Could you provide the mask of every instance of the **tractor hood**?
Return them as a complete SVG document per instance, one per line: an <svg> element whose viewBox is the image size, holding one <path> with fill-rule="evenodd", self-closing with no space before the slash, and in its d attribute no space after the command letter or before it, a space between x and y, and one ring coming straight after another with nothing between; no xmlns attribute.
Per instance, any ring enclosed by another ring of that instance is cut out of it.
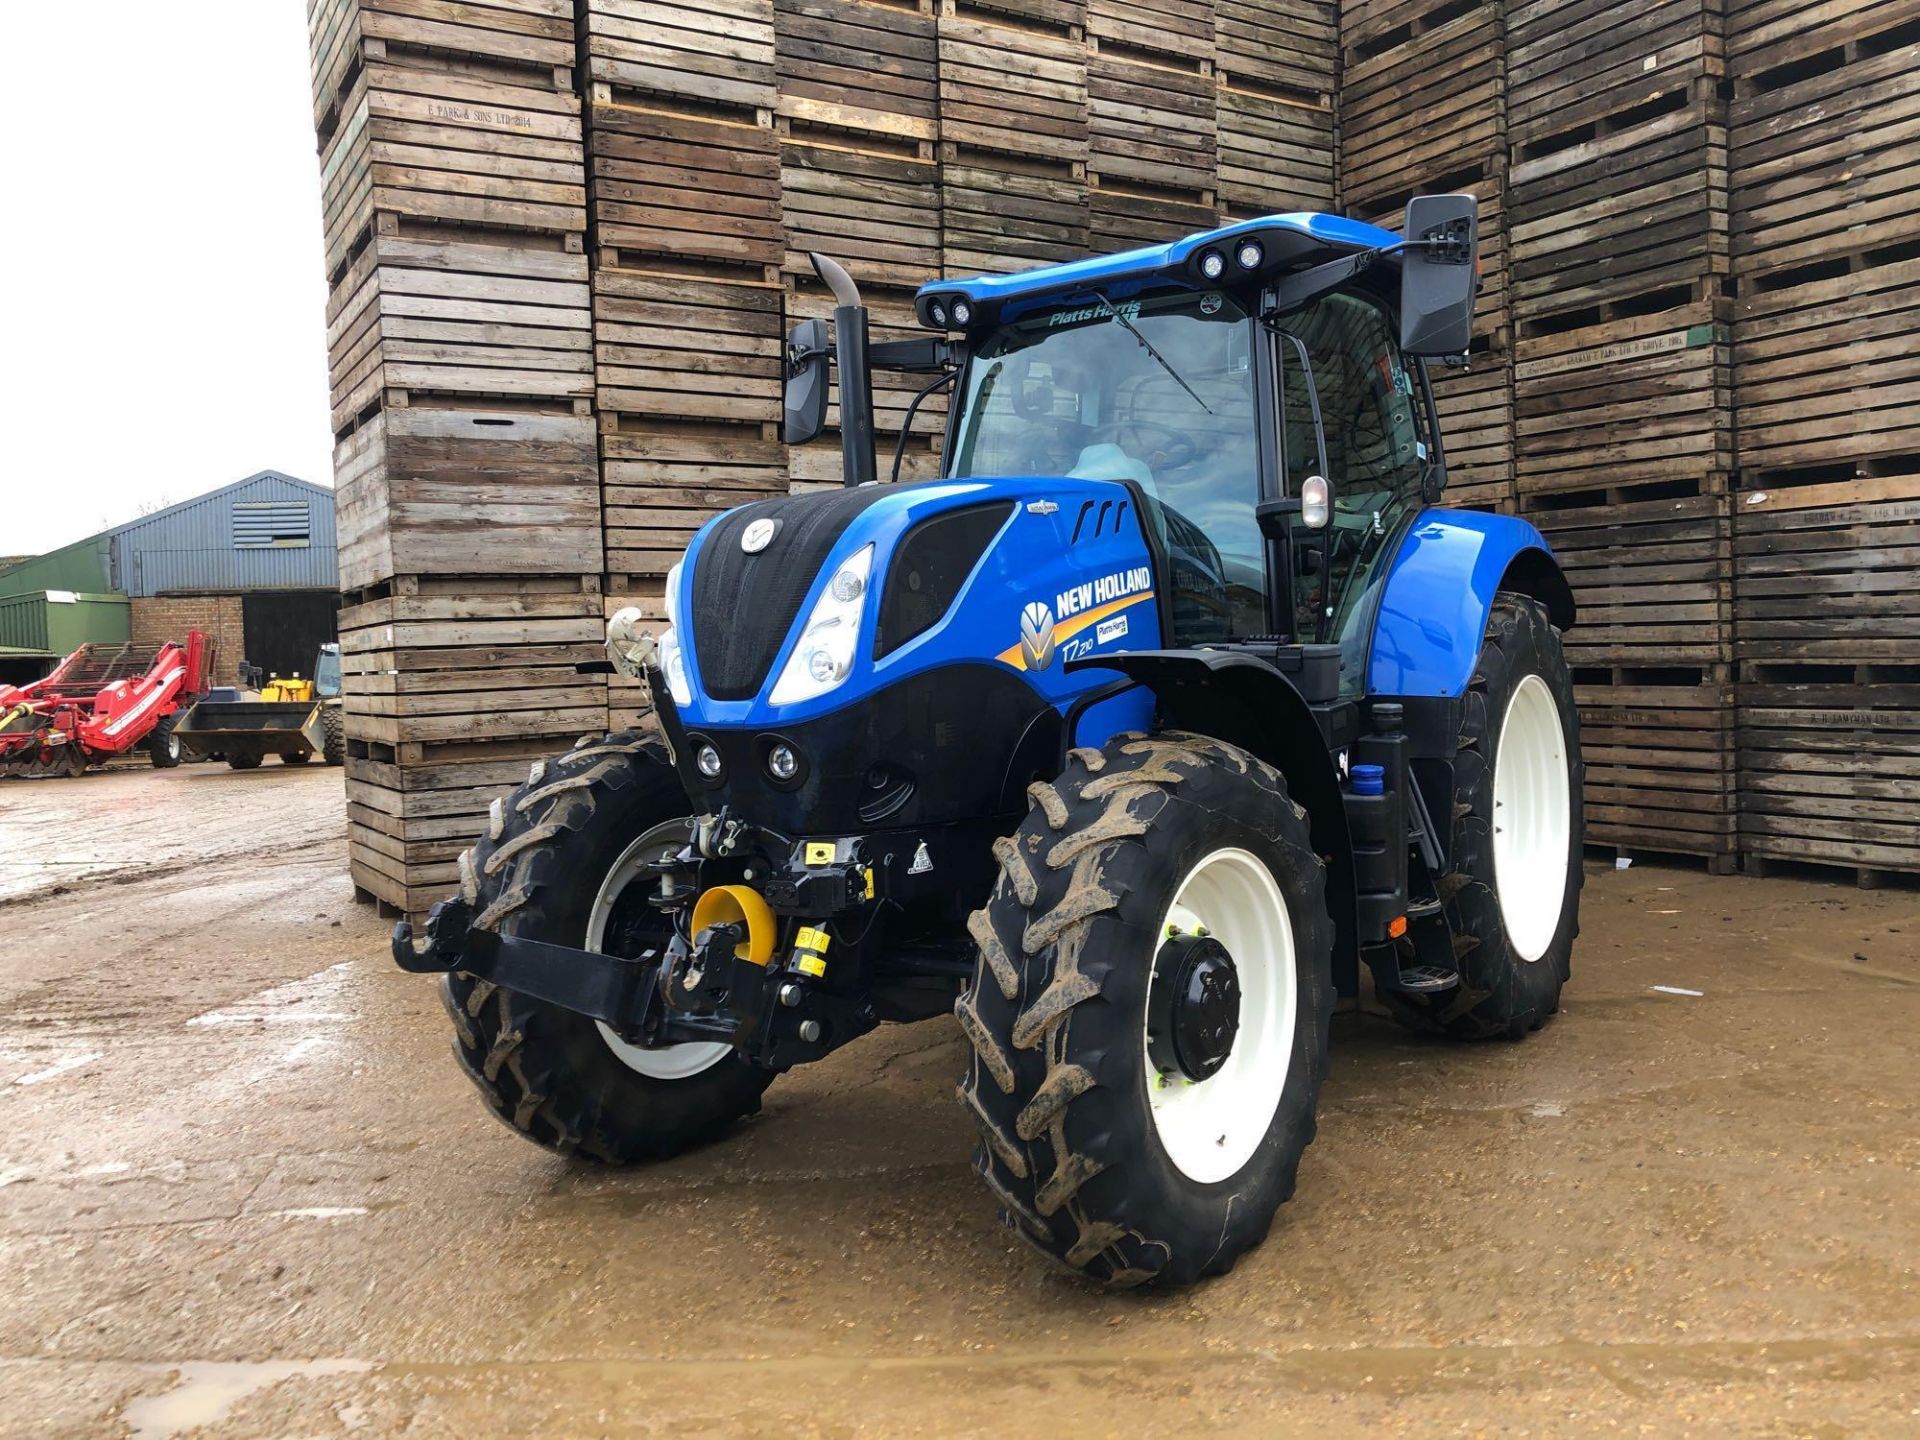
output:
<svg viewBox="0 0 1920 1440"><path fill-rule="evenodd" d="M700 530L671 580L679 657L685 678L675 703L686 726L764 726L794 723L873 698L885 688L936 669L976 665L1023 686L1048 703L1064 703L1099 677L1066 674L1063 661L1109 650L1157 645L1160 632L1153 566L1134 494L1114 481L1023 477L846 489L766 500L725 513Z"/></svg>
<svg viewBox="0 0 1920 1440"><path fill-rule="evenodd" d="M1140 690L1075 707L1075 699L1119 676L1097 667L1067 671L1068 660L1160 644L1160 595L1136 496L1120 482L1023 477L853 488L763 501L722 515L700 530L669 582L671 638L661 637L663 720L684 785L713 814L725 809L786 834L845 834L1005 815L1023 809L1028 782L1055 770L1080 721L1112 731L1144 724L1153 699Z"/></svg>

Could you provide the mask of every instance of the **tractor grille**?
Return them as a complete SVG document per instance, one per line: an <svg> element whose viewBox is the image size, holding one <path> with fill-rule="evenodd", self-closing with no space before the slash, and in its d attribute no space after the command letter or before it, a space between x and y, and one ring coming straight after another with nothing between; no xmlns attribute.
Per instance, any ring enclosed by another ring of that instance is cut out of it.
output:
<svg viewBox="0 0 1920 1440"><path fill-rule="evenodd" d="M723 517L701 548L692 581L692 614L687 617L704 692L717 700L751 699L761 687L827 554L858 514L889 492L887 487L867 487L779 498L744 506ZM768 546L758 554L744 554L739 543L748 524L761 517L777 520L780 526Z"/></svg>

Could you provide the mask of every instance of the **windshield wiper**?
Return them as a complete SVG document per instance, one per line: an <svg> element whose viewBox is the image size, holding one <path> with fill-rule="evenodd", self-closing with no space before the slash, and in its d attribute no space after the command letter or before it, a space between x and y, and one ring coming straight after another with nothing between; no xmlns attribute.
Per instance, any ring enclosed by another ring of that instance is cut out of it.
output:
<svg viewBox="0 0 1920 1440"><path fill-rule="evenodd" d="M1190 385L1145 337L1138 329L1101 290L1091 288L1088 292L1102 302L1113 319L1120 323L1162 369L1209 415L1215 414Z"/></svg>

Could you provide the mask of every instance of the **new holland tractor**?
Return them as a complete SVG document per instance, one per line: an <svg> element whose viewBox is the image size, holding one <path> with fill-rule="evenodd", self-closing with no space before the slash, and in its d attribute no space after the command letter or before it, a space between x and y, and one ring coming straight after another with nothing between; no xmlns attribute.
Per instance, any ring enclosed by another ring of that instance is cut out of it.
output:
<svg viewBox="0 0 1920 1440"><path fill-rule="evenodd" d="M815 257L838 308L793 330L787 349L787 438L819 434L836 377L846 488L757 501L710 520L666 580L664 628L625 611L609 624L610 663L650 685L661 732L591 736L499 801L419 944L403 922L392 947L404 969L440 973L461 1063L498 1116L538 1144L611 1163L667 1157L726 1131L787 1068L820 1059L882 1023L955 1015L971 1049L958 1094L980 1130L975 1165L1015 1232L1067 1268L1108 1284L1181 1284L1224 1271L1265 1236L1313 1137L1335 997L1356 995L1362 974L1405 1025L1451 1038L1523 1037L1556 1011L1577 927L1582 835L1577 717L1560 635L1574 620L1569 587L1538 532L1517 518L1436 508L1447 474L1427 366L1467 352L1478 264L1473 198L1431 195L1409 205L1405 236L1329 214L1276 215L1109 257L925 286L916 301L928 338L875 344L846 270ZM951 390L939 479L877 484L870 371L884 365Z"/></svg>

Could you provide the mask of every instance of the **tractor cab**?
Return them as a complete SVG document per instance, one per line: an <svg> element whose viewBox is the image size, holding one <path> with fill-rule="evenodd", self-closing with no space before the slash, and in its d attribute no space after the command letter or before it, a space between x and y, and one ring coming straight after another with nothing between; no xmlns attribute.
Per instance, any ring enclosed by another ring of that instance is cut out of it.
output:
<svg viewBox="0 0 1920 1440"><path fill-rule="evenodd" d="M1167 245L1004 277L929 283L917 295L917 316L944 340L850 347L868 363L932 372L931 388L951 388L943 478L1062 477L1124 487L1167 573L1163 641L1202 646L1264 637L1340 646L1342 686L1360 692L1384 556L1445 484L1444 454L1426 370L1429 361L1464 362L1477 279L1475 201L1469 196L1438 196L1411 204L1406 237L1343 218L1300 213L1244 222ZM817 320L794 331L787 438L810 439L824 421L828 348ZM843 445L857 450L871 424L842 363ZM860 453L846 456L848 484L865 483L873 468ZM841 341L864 322L843 306Z"/></svg>

